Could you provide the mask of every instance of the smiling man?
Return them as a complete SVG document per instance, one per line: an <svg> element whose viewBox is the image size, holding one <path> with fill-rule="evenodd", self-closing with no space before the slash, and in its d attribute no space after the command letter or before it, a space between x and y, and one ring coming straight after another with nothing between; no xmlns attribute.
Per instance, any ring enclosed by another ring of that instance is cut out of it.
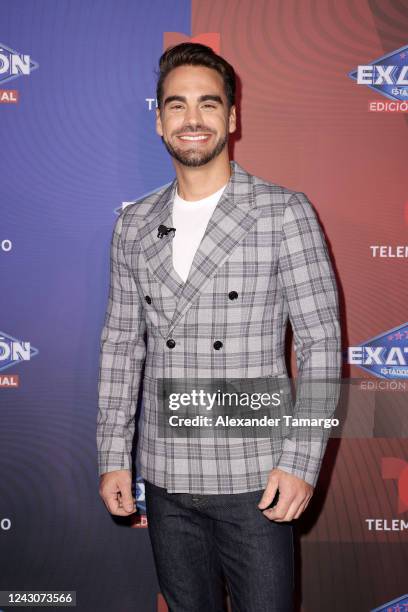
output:
<svg viewBox="0 0 408 612"><path fill-rule="evenodd" d="M101 342L97 434L101 496L110 513L125 516L136 510L131 491L131 454L136 402L143 375L143 401L138 446L140 472L145 481L148 525L160 587L171 612L222 612L224 577L234 610L248 612L287 612L293 609L293 521L301 516L313 494L325 448L325 440L291 437L173 438L159 435L158 379L235 379L247 381L263 377L287 377L284 344L286 326L289 318L294 334L299 379L322 378L336 379L340 376L341 352L337 287L322 229L307 196L248 173L228 156L228 136L236 130L235 72L229 63L206 46L196 43L183 43L167 50L159 60L156 129L174 163L176 177L170 185L132 204L121 212L112 235L110 293ZM333 399L325 404L322 416L329 418L336 407ZM301 417L305 407L296 399L295 415Z"/></svg>
<svg viewBox="0 0 408 612"><path fill-rule="evenodd" d="M225 97L217 94L203 94L197 97L196 92L198 88L208 87L208 81L215 81L212 86L216 92L219 88L220 77L213 70L202 67L196 67L193 71L191 66L181 66L174 70L172 81L177 84L181 83L184 91L188 92L190 90L205 117L206 127L202 126L198 123L191 126L185 125L186 109L191 102L191 94L186 96L175 95L167 95L163 103L164 113L163 123L160 112L157 117L157 129L169 153L179 164L179 169L184 166L193 167L202 167L226 150L225 146L228 141L228 131L235 131L235 107L232 108L229 118L225 106ZM164 129L168 132L166 140ZM226 121L229 125L227 131Z"/></svg>

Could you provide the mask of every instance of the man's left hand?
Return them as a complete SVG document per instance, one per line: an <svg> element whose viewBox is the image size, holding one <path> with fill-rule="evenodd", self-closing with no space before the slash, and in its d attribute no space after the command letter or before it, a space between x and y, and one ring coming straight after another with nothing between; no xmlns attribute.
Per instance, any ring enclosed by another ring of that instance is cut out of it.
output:
<svg viewBox="0 0 408 612"><path fill-rule="evenodd" d="M313 494L314 487L303 480L285 471L275 468L269 473L267 485L258 506L262 510L264 515L269 519L278 522L290 521L299 517L303 512L307 506ZM278 489L279 491L279 498L277 503L273 508L265 509L272 501Z"/></svg>

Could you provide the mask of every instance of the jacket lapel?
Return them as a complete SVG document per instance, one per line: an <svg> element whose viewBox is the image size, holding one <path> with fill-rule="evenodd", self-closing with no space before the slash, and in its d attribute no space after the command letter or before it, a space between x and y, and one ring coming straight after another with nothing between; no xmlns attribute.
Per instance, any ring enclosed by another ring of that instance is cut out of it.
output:
<svg viewBox="0 0 408 612"><path fill-rule="evenodd" d="M260 209L256 207L251 175L235 162L230 162L232 172L230 179L208 223L204 235L196 252L185 284L173 267L172 256L172 232L161 239L157 237L157 231L160 224L172 227L172 212L174 196L176 192L177 180L175 179L157 201L151 219L138 231L142 250L148 266L159 281L166 285L176 297L176 307L169 326L168 334L172 333L173 329L199 295L205 285L216 273L218 268L225 262L255 223L260 213Z"/></svg>
<svg viewBox="0 0 408 612"><path fill-rule="evenodd" d="M246 235L258 217L260 209L255 207L252 189L252 180L249 174L239 167L234 161L233 172L227 185L209 221L202 239L193 259L187 280L182 287L178 297L177 305L169 329L170 334L188 309L199 296L204 287L216 273L218 268L226 261Z"/></svg>
<svg viewBox="0 0 408 612"><path fill-rule="evenodd" d="M174 295L178 294L183 285L183 280L177 273L173 266L172 259L172 233L165 235L161 238L158 237L158 228L161 224L167 227L173 227L172 220L172 209L174 196L176 192L177 181L175 178L156 202L153 209L150 213L146 223L139 228L138 235L142 252L148 267L160 282L167 286Z"/></svg>

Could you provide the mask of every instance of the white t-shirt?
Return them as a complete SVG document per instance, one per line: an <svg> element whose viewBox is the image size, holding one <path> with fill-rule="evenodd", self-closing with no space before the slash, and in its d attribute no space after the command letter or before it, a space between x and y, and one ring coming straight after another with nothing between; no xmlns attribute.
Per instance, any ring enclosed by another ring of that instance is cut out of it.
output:
<svg viewBox="0 0 408 612"><path fill-rule="evenodd" d="M172 245L173 249L173 266L181 278L186 282L195 253L199 246L211 216L227 184L227 183L216 192L205 198L195 201L188 201L181 198L178 193L177 188L174 200L172 222L177 231L174 234Z"/></svg>

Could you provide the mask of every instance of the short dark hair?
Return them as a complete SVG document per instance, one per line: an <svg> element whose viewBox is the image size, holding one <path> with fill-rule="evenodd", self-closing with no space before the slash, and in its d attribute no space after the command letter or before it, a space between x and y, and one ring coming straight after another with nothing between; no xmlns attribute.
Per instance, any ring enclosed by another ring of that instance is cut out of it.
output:
<svg viewBox="0 0 408 612"><path fill-rule="evenodd" d="M229 108L235 104L236 80L234 69L224 58L214 52L212 48L206 45L199 43L184 42L174 46L167 48L160 58L156 94L158 108L161 109L163 100L163 84L166 77L172 69L184 65L189 65L204 66L215 70L222 76L224 83L224 89Z"/></svg>

